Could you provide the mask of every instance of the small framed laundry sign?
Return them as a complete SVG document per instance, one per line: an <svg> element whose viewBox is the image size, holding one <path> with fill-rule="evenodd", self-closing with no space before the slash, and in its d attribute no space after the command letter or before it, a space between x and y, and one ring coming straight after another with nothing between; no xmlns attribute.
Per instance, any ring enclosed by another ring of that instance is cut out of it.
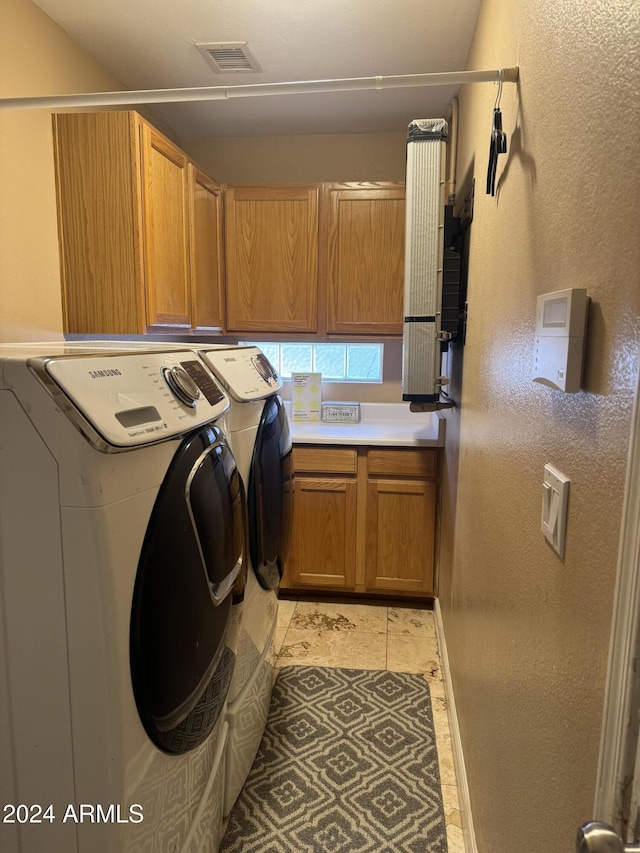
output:
<svg viewBox="0 0 640 853"><path fill-rule="evenodd" d="M292 401L291 408L293 421L321 421L322 387L322 373L292 373Z"/></svg>

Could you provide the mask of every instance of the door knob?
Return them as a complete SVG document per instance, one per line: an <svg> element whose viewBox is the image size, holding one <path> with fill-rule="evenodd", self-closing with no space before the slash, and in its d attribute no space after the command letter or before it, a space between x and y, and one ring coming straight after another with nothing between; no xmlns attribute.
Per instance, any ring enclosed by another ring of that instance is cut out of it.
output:
<svg viewBox="0 0 640 853"><path fill-rule="evenodd" d="M576 853L640 853L640 844L625 844L616 831L608 824L598 821L592 821L581 826L576 836Z"/></svg>

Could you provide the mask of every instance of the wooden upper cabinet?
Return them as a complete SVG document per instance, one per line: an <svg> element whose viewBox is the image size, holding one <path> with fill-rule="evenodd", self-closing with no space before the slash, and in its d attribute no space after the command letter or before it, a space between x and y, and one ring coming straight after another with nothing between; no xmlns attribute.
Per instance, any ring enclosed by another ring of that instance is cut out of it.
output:
<svg viewBox="0 0 640 853"><path fill-rule="evenodd" d="M223 327L223 298L224 264L222 218L222 188L199 169L191 164L192 206L192 324L195 329L218 328Z"/></svg>
<svg viewBox="0 0 640 853"><path fill-rule="evenodd" d="M403 184L331 184L328 192L327 332L354 335L363 334L402 335L404 270L405 196Z"/></svg>
<svg viewBox="0 0 640 853"><path fill-rule="evenodd" d="M182 151L148 125L141 126L142 147L144 258L146 293L146 314L147 326L191 326L191 295L189 183L189 160Z"/></svg>
<svg viewBox="0 0 640 853"><path fill-rule="evenodd" d="M225 227L226 241L226 327L229 332L264 331L299 333L317 331L318 261L318 209L319 185L264 185L253 187L227 187L226 192Z"/></svg>
<svg viewBox="0 0 640 853"><path fill-rule="evenodd" d="M220 187L197 170L186 154L132 110L53 115L53 123L64 324L65 332L95 334L140 334L152 329L181 330L221 326L222 231Z"/></svg>
<svg viewBox="0 0 640 853"><path fill-rule="evenodd" d="M53 115L55 169L58 200L58 219L61 267L64 330L70 333L141 334L146 328L144 283L142 273L142 243L140 201L140 160L135 114L128 112L104 112Z"/></svg>

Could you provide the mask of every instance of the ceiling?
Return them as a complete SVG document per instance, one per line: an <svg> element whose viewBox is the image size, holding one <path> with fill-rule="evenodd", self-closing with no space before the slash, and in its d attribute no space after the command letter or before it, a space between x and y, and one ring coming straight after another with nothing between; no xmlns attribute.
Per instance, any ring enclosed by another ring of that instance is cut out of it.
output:
<svg viewBox="0 0 640 853"><path fill-rule="evenodd" d="M398 75L464 70L481 0L35 0L38 6L129 89L177 88ZM152 110L182 138L341 133L403 132L413 118L446 117L446 108L458 89L450 86L272 96L154 106ZM264 71L216 73L194 45L198 42L226 42L245 41Z"/></svg>

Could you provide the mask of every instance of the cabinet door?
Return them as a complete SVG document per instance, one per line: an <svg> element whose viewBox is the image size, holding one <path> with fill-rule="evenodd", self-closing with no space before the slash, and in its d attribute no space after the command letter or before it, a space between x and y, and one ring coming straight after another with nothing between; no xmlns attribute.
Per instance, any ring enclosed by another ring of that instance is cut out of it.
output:
<svg viewBox="0 0 640 853"><path fill-rule="evenodd" d="M190 299L191 295L188 184L188 159L183 152L148 125L142 123L142 190L144 265L147 325L191 326Z"/></svg>
<svg viewBox="0 0 640 853"><path fill-rule="evenodd" d="M318 186L286 187L228 187L225 194L226 270L226 328L231 331L315 332L317 324L318 207Z"/></svg>
<svg viewBox="0 0 640 853"><path fill-rule="evenodd" d="M220 186L195 167L191 165L192 223L192 328L220 328L223 324L223 313L222 302L223 278L222 192Z"/></svg>
<svg viewBox="0 0 640 853"><path fill-rule="evenodd" d="M146 327L144 312L145 297L141 274L141 241L138 198L139 164L137 139L138 126L130 112L76 113L53 115L53 132L64 324L66 333L105 334L142 334Z"/></svg>
<svg viewBox="0 0 640 853"><path fill-rule="evenodd" d="M366 534L366 588L432 594L433 590L436 486L434 482L423 482L408 480L369 480L367 487Z"/></svg>
<svg viewBox="0 0 640 853"><path fill-rule="evenodd" d="M303 585L317 587L353 588L355 580L356 546L356 481L339 478L314 479L295 476L293 533L287 565L289 581L295 586Z"/></svg>
<svg viewBox="0 0 640 853"><path fill-rule="evenodd" d="M346 334L402 334L403 298L405 212L404 189L402 185L389 186L363 185L331 185L329 189L329 224L327 322L328 332Z"/></svg>

